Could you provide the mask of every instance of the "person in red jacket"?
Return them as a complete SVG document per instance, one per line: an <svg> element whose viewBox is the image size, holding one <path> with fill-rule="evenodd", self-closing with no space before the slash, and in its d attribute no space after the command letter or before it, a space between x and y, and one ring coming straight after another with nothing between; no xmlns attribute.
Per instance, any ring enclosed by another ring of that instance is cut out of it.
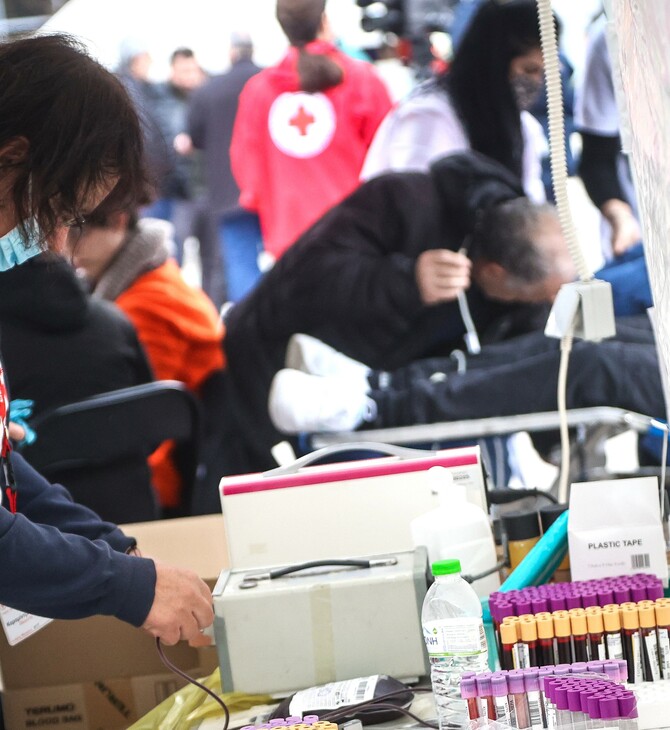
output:
<svg viewBox="0 0 670 730"><path fill-rule="evenodd" d="M223 369L225 364L222 344L224 329L213 304L202 290L191 287L184 281L176 261L169 257L170 224L156 219L138 219L132 208L114 211L102 203L86 220L81 230L71 241L72 262L86 277L91 285L94 297L115 302L133 324L156 378L181 381L197 395L210 376ZM169 514L184 507L181 502L182 484L173 459L174 444L166 441L150 458L153 480L161 506Z"/></svg>
<svg viewBox="0 0 670 730"><path fill-rule="evenodd" d="M278 65L265 69L248 81L240 97L231 146L232 171L241 190L240 205L259 214L265 249L275 260L308 228L328 210L342 200L358 186L360 169L375 131L392 105L386 88L370 64L349 58L326 40L325 0L277 0L276 16L291 45L287 54Z"/></svg>

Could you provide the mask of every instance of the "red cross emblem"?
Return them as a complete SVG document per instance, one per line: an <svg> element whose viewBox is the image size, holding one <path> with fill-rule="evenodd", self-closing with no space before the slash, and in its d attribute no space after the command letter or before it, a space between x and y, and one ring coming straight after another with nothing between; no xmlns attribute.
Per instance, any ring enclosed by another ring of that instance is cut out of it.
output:
<svg viewBox="0 0 670 730"><path fill-rule="evenodd" d="M295 127L299 130L300 136L306 136L308 131L308 127L316 121L314 116L306 111L303 105L300 105L298 111L294 117L289 120L289 125Z"/></svg>

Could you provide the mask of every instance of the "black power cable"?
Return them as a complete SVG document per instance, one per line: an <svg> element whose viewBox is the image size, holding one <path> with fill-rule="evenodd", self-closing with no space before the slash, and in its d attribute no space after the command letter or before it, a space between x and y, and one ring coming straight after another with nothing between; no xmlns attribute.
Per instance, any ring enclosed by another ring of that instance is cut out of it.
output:
<svg viewBox="0 0 670 730"><path fill-rule="evenodd" d="M188 675L171 662L165 654L159 637L156 637L156 644L159 655L163 663L173 672L190 683L198 687L216 701L224 711L224 721L223 730L228 730L230 719L230 713L228 708L224 701L214 692L204 685Z"/></svg>

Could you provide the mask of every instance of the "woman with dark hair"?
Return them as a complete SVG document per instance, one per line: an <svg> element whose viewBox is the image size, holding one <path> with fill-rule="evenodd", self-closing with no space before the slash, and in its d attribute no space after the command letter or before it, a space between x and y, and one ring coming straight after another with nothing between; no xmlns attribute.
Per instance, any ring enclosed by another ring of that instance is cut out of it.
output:
<svg viewBox="0 0 670 730"><path fill-rule="evenodd" d="M426 169L433 160L452 152L473 149L501 163L522 180L526 194L538 202L545 199L541 176L541 156L547 150L540 124L527 111L542 89L544 70L535 0L512 0L505 2L486 0L474 17L459 45L449 70L439 77L424 84L387 116L374 138L363 168L363 177L368 178L388 170Z"/></svg>
<svg viewBox="0 0 670 730"><path fill-rule="evenodd" d="M86 54L72 39L56 35L31 37L0 44L0 270L5 271L47 250L61 250L71 229L81 224L105 197L113 207L135 197L143 187L142 144L139 123L130 100L119 81ZM46 617L75 618L105 613L144 628L167 643L199 637L199 631L212 623L211 597L206 586L194 573L130 554L137 544L111 523L103 522L95 513L74 502L63 487L51 485L12 450L7 422L9 400L0 368L0 450L2 498L0 509L0 604Z"/></svg>
<svg viewBox="0 0 670 730"><path fill-rule="evenodd" d="M362 163L377 127L391 106L388 92L370 64L349 58L329 42L324 0L277 0L276 10L277 18L291 45L286 56L279 64L264 70L249 80L240 97L231 146L232 169L241 191L240 205L259 214L265 250L276 259L311 225L325 212L344 198L357 187Z"/></svg>

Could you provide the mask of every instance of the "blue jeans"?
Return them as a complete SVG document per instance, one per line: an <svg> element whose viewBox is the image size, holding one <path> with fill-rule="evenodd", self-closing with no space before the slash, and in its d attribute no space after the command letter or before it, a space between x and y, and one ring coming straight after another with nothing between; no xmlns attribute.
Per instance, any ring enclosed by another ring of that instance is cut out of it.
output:
<svg viewBox="0 0 670 730"><path fill-rule="evenodd" d="M644 313L649 307L653 306L653 301L642 244L638 244L611 261L595 274L597 278L610 282L612 288L614 304L614 312L617 317Z"/></svg>
<svg viewBox="0 0 670 730"><path fill-rule="evenodd" d="M258 255L262 248L262 240L259 222L257 215L246 211L240 211L222 216L219 225L219 240L225 269L227 292L227 297L229 301L237 302L253 289L261 275L258 265Z"/></svg>

